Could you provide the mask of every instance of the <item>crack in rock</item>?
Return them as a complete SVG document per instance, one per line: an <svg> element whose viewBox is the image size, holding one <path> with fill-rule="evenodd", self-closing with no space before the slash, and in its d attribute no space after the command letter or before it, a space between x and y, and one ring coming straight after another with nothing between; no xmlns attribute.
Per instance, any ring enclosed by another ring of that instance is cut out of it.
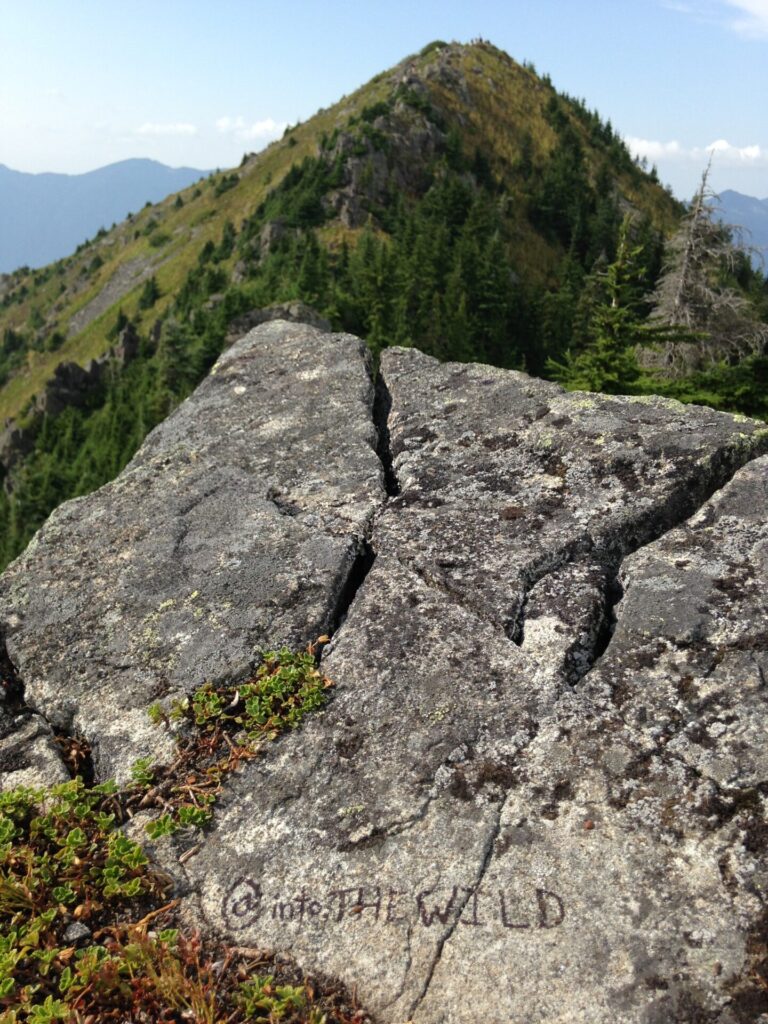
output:
<svg viewBox="0 0 768 1024"><path fill-rule="evenodd" d="M380 372L375 377L375 393L373 411L373 418L377 433L377 444L376 449L383 468L386 494L390 498L399 495L401 487L394 466L391 445L389 422L391 412L392 400L384 378Z"/></svg>
<svg viewBox="0 0 768 1024"><path fill-rule="evenodd" d="M235 344L188 403L154 434L126 473L101 493L59 510L0 584L0 622L21 677L51 717L69 715L98 735L103 766L141 754L138 721L150 699L166 699L198 678L237 678L249 671L256 645L305 642L331 630L321 664L335 686L327 704L231 780L198 852L177 869L192 913L228 938L288 951L306 968L343 978L382 1021L477 1023L528 1015L619 1024L645 1019L681 1022L727 1005L732 977L748 1005L746 928L757 927L755 884L765 872L765 641L767 462L752 462L768 445L768 432L755 423L666 401L574 394L514 372L434 361L413 350L387 350L374 386L366 353L357 340L272 322Z"/></svg>
<svg viewBox="0 0 768 1024"><path fill-rule="evenodd" d="M501 830L501 823L505 801L501 801L494 824L482 852L482 859L475 880L470 886L462 887L464 895L448 928L438 941L421 990L408 1009L407 1019L411 1021L427 996L436 970L441 960L444 948L449 943L470 900L479 891L493 855L495 845Z"/></svg>

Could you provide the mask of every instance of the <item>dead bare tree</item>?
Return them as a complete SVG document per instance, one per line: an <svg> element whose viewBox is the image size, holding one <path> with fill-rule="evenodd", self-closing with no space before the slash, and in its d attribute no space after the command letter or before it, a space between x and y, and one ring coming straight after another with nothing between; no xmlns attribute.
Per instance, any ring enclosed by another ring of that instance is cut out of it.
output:
<svg viewBox="0 0 768 1024"><path fill-rule="evenodd" d="M664 267L652 299L653 306L649 320L666 339L652 349L644 349L637 355L644 366L658 370L673 378L721 361L737 361L747 356L762 353L768 344L768 326L756 319L751 303L735 289L723 283L724 278L750 250L741 243L741 230L718 221L717 197L708 184L711 159L702 176L701 184L680 227L667 244Z"/></svg>

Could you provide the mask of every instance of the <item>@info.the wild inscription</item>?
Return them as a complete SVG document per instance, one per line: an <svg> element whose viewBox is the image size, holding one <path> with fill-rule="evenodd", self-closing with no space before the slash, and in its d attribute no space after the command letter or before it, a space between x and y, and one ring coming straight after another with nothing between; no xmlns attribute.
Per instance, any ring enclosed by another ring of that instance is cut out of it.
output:
<svg viewBox="0 0 768 1024"><path fill-rule="evenodd" d="M539 887L513 892L500 888L444 884L415 891L379 884L327 887L306 885L294 893L272 891L261 881L242 875L229 889L222 901L222 914L227 927L234 931L249 928L258 922L282 924L300 929L330 927L355 920L364 926L391 926L408 923L425 928L440 927L455 923L477 929L506 929L519 932L560 927L566 918L566 907L562 896L551 890Z"/></svg>

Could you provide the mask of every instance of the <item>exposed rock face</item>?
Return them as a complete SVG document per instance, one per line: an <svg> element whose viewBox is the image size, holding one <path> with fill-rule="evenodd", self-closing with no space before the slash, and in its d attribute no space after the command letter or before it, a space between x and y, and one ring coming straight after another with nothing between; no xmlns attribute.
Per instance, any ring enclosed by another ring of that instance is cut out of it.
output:
<svg viewBox="0 0 768 1024"><path fill-rule="evenodd" d="M35 409L37 413L57 416L68 407L81 408L87 404L93 394L103 383L105 372L111 362L123 367L135 359L139 351L139 337L133 324L129 323L121 332L117 342L103 356L89 361L84 368L73 362L63 362L56 366L53 377L47 381L44 390L35 398Z"/></svg>
<svg viewBox="0 0 768 1024"><path fill-rule="evenodd" d="M288 227L283 219L278 218L265 224L261 232L259 240L259 251L262 258L266 256L269 252L285 239L292 236L296 233L295 229Z"/></svg>
<svg viewBox="0 0 768 1024"><path fill-rule="evenodd" d="M377 461L365 353L356 339L273 321L238 341L192 398L152 436L119 481L58 511L0 582L0 622L29 702L50 720L71 724L95 743L98 771L122 773L158 739L140 723L149 700L247 670L259 646L305 642L338 625L323 666L337 685L329 705L234 778L197 855L174 867L192 913L237 943L290 951L306 969L340 975L384 1023L592 1022L753 1022L768 1009L764 979L768 760L765 753L768 597L768 434L761 424L674 403L564 393L555 385L487 367L443 365L409 349L384 352L377 407L383 466ZM355 584L366 539L377 556L359 591Z"/></svg>
<svg viewBox="0 0 768 1024"><path fill-rule="evenodd" d="M382 494L371 407L373 390L361 341L276 322L231 347L193 398L151 434L119 479L90 496L61 506L4 576L2 617L8 652L26 686L26 700L54 724L87 736L94 744L95 763L100 774L124 777L136 756L157 753L158 733L149 728L145 708L154 700L192 690L204 680L247 673L265 643L302 644L332 626L339 598L358 558L364 534Z"/></svg>
<svg viewBox="0 0 768 1024"><path fill-rule="evenodd" d="M11 469L22 459L33 450L35 437L33 429L20 427L14 421L9 419L6 423L4 430L0 434L0 463L6 472Z"/></svg>
<svg viewBox="0 0 768 1024"><path fill-rule="evenodd" d="M44 391L37 395L35 401L35 409L39 414L57 415L70 405L76 408L82 407L87 401L93 391L99 386L101 379L101 363L93 359L86 370L74 362L62 362L56 366L53 377L47 382Z"/></svg>
<svg viewBox="0 0 768 1024"><path fill-rule="evenodd" d="M323 317L312 307L301 301L295 301L251 310L233 319L229 324L225 345L229 346L257 326L272 320L283 320L298 323L304 323L330 333L332 327L329 321Z"/></svg>
<svg viewBox="0 0 768 1024"><path fill-rule="evenodd" d="M69 780L70 776L62 759L60 751L55 742L51 728L40 716L32 714L10 715L3 708L0 712L0 790L4 791L20 787L38 788Z"/></svg>

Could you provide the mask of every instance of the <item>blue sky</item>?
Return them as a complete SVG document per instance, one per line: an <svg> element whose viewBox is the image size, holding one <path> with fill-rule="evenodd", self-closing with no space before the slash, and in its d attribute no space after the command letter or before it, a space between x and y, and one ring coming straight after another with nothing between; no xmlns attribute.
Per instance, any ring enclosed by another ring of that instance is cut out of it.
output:
<svg viewBox="0 0 768 1024"><path fill-rule="evenodd" d="M661 178L682 198L691 195L712 146L715 150L712 182L717 189L731 188L764 198L768 191L768 0L474 0L473 4L448 0L164 0L0 0L0 162L23 171L80 172L131 156L149 156L169 164L208 168L237 165L244 151L255 151L282 133L285 123L305 119L433 39L468 41L480 36L551 76L556 87L584 99L615 125L633 149L657 164Z"/></svg>

